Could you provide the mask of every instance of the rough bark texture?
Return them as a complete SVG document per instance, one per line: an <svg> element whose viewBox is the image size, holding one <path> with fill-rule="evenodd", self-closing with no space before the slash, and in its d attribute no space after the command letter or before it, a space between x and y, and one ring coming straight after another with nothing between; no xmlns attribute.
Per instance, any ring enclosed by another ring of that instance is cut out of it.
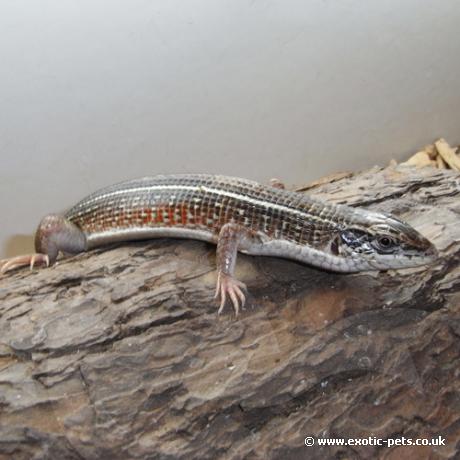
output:
<svg viewBox="0 0 460 460"><path fill-rule="evenodd" d="M216 317L214 247L200 242L165 239L129 244L68 258L50 269L18 271L0 280L0 458L40 458L73 459L184 458L284 458L454 458L460 449L459 344L460 328L460 176L454 172L400 166L333 178L308 188L308 192L324 199L391 212L410 222L435 243L443 257L436 265L394 272L341 275L321 271L286 260L239 255L237 274L249 287L249 305L236 321L229 306L222 317ZM440 435L446 439L446 447L304 446L306 436L332 437L429 438Z"/></svg>

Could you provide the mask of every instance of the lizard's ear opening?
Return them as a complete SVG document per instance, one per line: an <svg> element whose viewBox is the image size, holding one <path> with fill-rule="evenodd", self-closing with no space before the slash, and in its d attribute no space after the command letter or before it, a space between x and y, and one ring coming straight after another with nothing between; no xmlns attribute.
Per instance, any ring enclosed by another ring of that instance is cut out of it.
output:
<svg viewBox="0 0 460 460"><path fill-rule="evenodd" d="M338 256L339 255L339 251L340 237L338 234L331 242L330 246L330 250L331 252L334 256Z"/></svg>
<svg viewBox="0 0 460 460"><path fill-rule="evenodd" d="M364 244L369 240L369 235L364 231L359 229L351 228L341 232L340 237L342 242L346 245L352 249L355 249L362 246Z"/></svg>

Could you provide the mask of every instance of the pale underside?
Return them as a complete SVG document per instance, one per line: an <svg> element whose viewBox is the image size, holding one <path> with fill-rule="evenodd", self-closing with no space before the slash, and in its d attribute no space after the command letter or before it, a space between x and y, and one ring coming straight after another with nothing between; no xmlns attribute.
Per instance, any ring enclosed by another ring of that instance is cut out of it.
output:
<svg viewBox="0 0 460 460"><path fill-rule="evenodd" d="M251 255L260 255L287 258L317 267L339 272L350 272L362 270L363 261L338 256L306 246L302 246L290 241L278 239L272 239L260 232L251 238L245 238L238 250L243 253ZM159 227L155 228L133 227L123 229L114 229L101 232L87 234L88 249L115 242L121 242L165 237L193 239L217 244L217 235L210 230L204 229L177 227ZM370 264L363 269L373 269Z"/></svg>

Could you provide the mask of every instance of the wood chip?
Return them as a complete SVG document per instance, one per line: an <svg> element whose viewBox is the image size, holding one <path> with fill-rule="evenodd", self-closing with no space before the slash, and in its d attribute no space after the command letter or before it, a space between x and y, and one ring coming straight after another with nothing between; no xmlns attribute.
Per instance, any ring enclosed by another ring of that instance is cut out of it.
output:
<svg viewBox="0 0 460 460"><path fill-rule="evenodd" d="M448 165L453 169L460 171L460 158L456 154L457 148L453 148L442 138L435 142L436 148L439 154Z"/></svg>
<svg viewBox="0 0 460 460"><path fill-rule="evenodd" d="M408 165L413 165L417 167L420 167L433 166L433 162L436 167L436 163L431 160L429 154L425 151L420 151L416 153L410 158L406 162L402 163Z"/></svg>
<svg viewBox="0 0 460 460"><path fill-rule="evenodd" d="M438 153L434 144L431 144L424 147L423 150L424 151L427 153L431 160L435 160L438 154Z"/></svg>
<svg viewBox="0 0 460 460"><path fill-rule="evenodd" d="M438 169L448 169L448 165L446 163L443 159L442 156L438 155L436 157L436 165Z"/></svg>

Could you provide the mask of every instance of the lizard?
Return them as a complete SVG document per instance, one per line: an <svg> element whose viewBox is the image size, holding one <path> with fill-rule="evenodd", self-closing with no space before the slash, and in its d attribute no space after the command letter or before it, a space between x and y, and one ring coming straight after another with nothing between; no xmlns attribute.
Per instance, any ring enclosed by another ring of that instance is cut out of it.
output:
<svg viewBox="0 0 460 460"><path fill-rule="evenodd" d="M215 297L220 299L218 314L222 312L227 299L231 300L236 315L246 302L246 285L234 276L238 251L256 256L275 256L299 261L321 269L345 273L413 267L431 263L438 258L438 252L433 244L407 223L392 215L320 200L305 194L287 190L278 184L264 185L250 180L218 175L184 174L180 175L159 175L126 181L100 189L80 201L63 214L49 214L42 219L35 233L35 253L0 260L0 274L28 264L31 269L37 264L49 266L55 263L59 253L76 254L113 242L148 239L158 237L191 238L216 244L217 279Z"/></svg>

